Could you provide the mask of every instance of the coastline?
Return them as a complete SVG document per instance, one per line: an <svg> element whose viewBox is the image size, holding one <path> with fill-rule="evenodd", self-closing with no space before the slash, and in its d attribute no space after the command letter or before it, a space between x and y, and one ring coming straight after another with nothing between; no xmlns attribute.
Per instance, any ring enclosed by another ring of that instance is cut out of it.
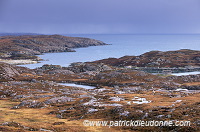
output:
<svg viewBox="0 0 200 132"><path fill-rule="evenodd" d="M72 120L77 123L83 118L84 119L91 120L98 115L98 119L113 120L117 119L119 117L128 120L132 116L136 120L143 120L144 118L154 120L160 120L160 116L164 120L171 120L181 118L183 118L192 122L197 122L196 116L193 116L192 112L198 113L198 100L200 96L199 84L200 76L198 75L177 76L159 75L155 75L135 69L129 65L128 60L133 60L135 56L132 55L133 59L129 59L130 55L127 59L123 59L127 57L105 59L99 62L95 62L75 63L68 67L63 67L55 63L47 64L35 69L31 69L3 63L0 65L1 73L0 94L0 100L3 105L0 108L2 112L3 121L0 121L0 129L12 130L12 126L18 124L20 131L33 130L44 130L44 128L36 124L46 124L45 130L55 130L55 124L60 124L59 129L63 129L69 130L67 124L72 122ZM20 59L11 59L13 60L5 59L0 61L17 64L24 63L37 63L41 59L30 59L26 60ZM167 55L165 54L155 56L151 51L142 55L138 59L148 60L151 58L154 63L162 57ZM176 54L180 57L184 55L186 61L187 55L193 58L194 52L188 50L184 52L175 51L175 56ZM171 57L165 58L170 60L174 58L174 54L170 54ZM10 109L16 113L14 116L10 115ZM193 129L198 130L198 124L194 124ZM183 115L178 114L184 112L187 114L187 118ZM156 131L159 129L155 127L151 131ZM27 120L26 116L31 117L31 120ZM129 128L122 128L122 130L129 130ZM182 127L177 127L178 130L182 130ZM121 66L125 61L127 65ZM74 54L70 52L68 56L72 58L70 54ZM117 65L110 66L116 62ZM57 54L52 54L51 58ZM62 58L66 58L61 54L60 54ZM22 117L22 122L18 119ZM186 62L179 61L181 64ZM37 125L32 126L33 122ZM102 62L107 62L107 64L101 63ZM62 121L66 118L66 122ZM137 130L141 130L140 128L136 128ZM144 127L144 131L148 129ZM157 58L152 59L152 56ZM118 129L112 128L116 131ZM44 109L43 113L40 112ZM158 68L154 70L160 70Z"/></svg>

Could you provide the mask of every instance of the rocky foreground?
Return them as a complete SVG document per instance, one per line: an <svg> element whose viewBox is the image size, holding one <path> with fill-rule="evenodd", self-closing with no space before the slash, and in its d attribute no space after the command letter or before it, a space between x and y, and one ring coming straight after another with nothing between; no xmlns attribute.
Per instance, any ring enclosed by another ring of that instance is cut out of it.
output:
<svg viewBox="0 0 200 132"><path fill-rule="evenodd" d="M58 65L45 65L36 69L30 69L2 62L0 62L0 131L10 132L45 131L59 132L70 131L82 132L95 131L159 131L179 131L186 132L200 131L200 100L200 75L177 76L165 75L156 75L138 70L138 67L147 68L182 68L190 67L199 69L200 63L200 51L186 50L180 50L178 51L171 51L165 52L155 51L149 52L139 56L127 56L120 58L111 58L93 62L81 63L74 63L67 67L62 67ZM80 38L66 37L58 35L37 35L33 36L6 36L0 37L0 45L1 59L8 60L30 59L37 60L35 55L50 52L57 52L72 51L73 48L102 45L106 45L103 42L85 38ZM158 121L177 120L181 121L186 120L191 122L191 126L153 127L108 127L104 126L94 127L84 126L83 123L84 120L102 121L137 120L149 121L154 120ZM92 89L86 89L79 87L66 86L62 84L68 82L96 86Z"/></svg>
<svg viewBox="0 0 200 132"><path fill-rule="evenodd" d="M0 131L11 131L15 132L20 131L53 131L57 132L68 131L86 132L91 131L120 131L124 130L129 131L182 131L186 132L193 131L199 131L200 118L200 104L199 100L200 94L200 75L179 76L168 76L154 75L146 72L120 67L114 67L107 64L94 62L96 63L74 63L67 67L62 67L58 65L45 65L39 68L33 70L4 63L0 63L0 113ZM172 120L187 120L191 121L191 126L179 127L108 127L90 127L82 125L84 120L115 120L142 120L146 121L155 120L161 121ZM63 83L65 82L70 82L95 86L97 88L91 89L86 89L78 87L65 86L59 83Z"/></svg>

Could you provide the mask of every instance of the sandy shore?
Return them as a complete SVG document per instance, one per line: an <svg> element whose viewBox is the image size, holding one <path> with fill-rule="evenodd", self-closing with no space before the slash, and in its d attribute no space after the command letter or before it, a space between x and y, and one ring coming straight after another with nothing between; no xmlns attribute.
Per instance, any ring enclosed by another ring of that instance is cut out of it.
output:
<svg viewBox="0 0 200 132"><path fill-rule="evenodd" d="M0 59L0 62L2 62L10 64L18 65L31 64L38 63L38 61L34 61L29 59L25 60L12 60Z"/></svg>

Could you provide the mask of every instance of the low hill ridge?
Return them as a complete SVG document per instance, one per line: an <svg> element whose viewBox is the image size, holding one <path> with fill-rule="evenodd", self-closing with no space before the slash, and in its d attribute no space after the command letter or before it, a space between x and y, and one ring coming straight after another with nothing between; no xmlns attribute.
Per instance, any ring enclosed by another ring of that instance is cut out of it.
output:
<svg viewBox="0 0 200 132"><path fill-rule="evenodd" d="M73 37L68 37L60 35L24 35L22 36L4 36L0 37L0 50L1 54L0 56L4 58L14 56L23 55L27 56L26 55L32 56L44 53L55 52L64 52L75 51L71 49L74 48L76 48L92 46L105 45L107 45L101 41L87 38Z"/></svg>

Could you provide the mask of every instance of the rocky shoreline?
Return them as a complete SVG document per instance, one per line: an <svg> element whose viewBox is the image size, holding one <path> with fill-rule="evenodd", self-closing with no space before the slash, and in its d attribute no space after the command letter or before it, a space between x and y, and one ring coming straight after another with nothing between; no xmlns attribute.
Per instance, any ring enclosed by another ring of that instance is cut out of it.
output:
<svg viewBox="0 0 200 132"><path fill-rule="evenodd" d="M3 59L37 59L37 56L34 55L39 55L43 53L66 52L74 52L76 51L72 48L78 48L91 46L108 45L103 42L98 40L96 40L87 38L73 37L69 37L58 35L25 35L21 36L1 36L0 39L0 58Z"/></svg>

